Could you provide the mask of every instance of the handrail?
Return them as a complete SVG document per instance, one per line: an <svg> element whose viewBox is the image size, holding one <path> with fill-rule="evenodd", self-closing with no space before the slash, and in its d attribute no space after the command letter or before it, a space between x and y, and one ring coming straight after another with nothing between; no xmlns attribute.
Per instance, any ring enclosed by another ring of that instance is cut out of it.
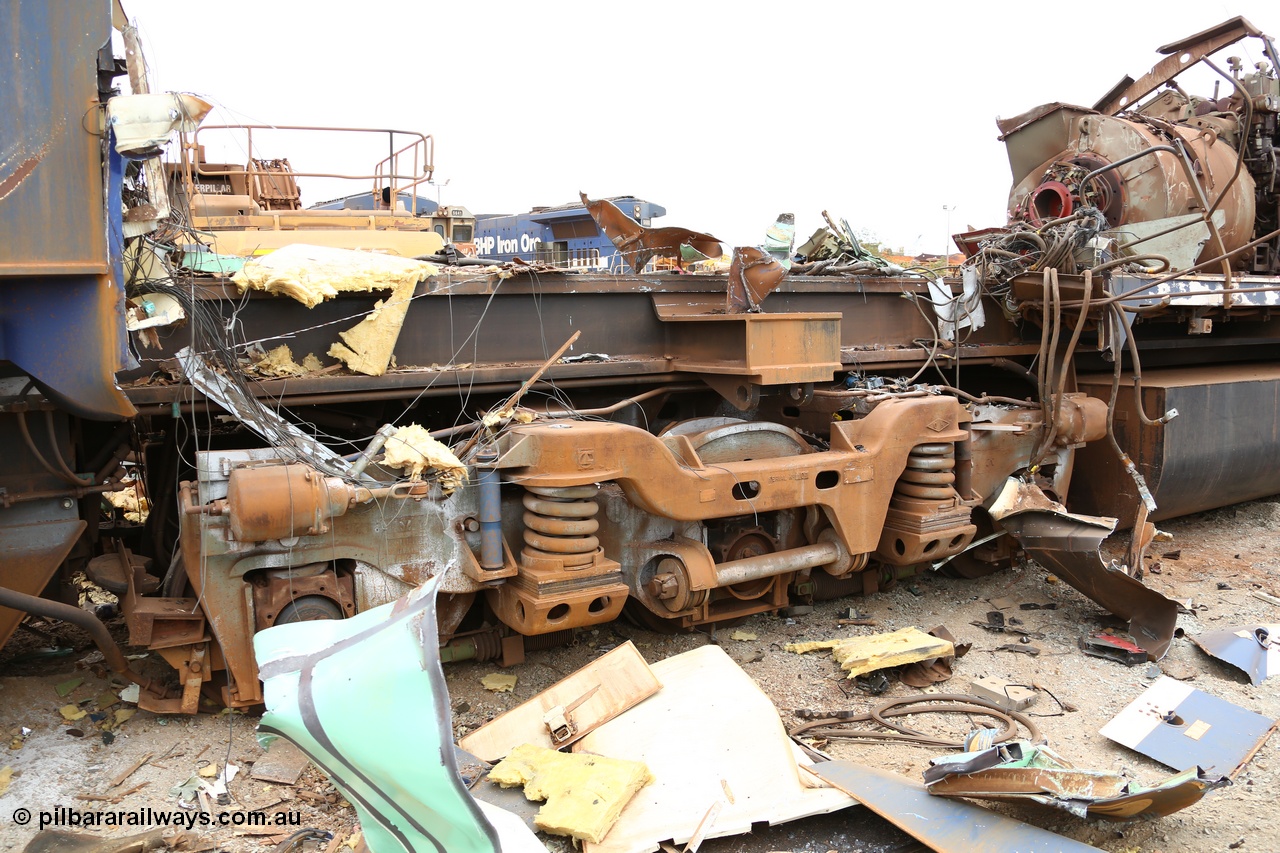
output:
<svg viewBox="0 0 1280 853"><path fill-rule="evenodd" d="M401 192L410 190L431 180L434 172L434 141L431 135L397 129L344 127L245 124L229 125L203 125L191 133L189 142L184 135L181 154L184 182L189 195L195 191L195 177L219 177L244 176L251 183L260 172L254 165L253 131L287 131L386 134L390 154L375 165L371 174L348 174L332 172L314 172L290 171L290 177L309 177L373 181L372 192L376 196L383 186L389 186L393 200ZM242 169L209 170L190 153L198 150L200 134L207 131L245 131L247 165ZM402 159L410 152L412 156L411 171L405 175L400 172ZM412 138L409 143L398 149L394 149L396 134Z"/></svg>

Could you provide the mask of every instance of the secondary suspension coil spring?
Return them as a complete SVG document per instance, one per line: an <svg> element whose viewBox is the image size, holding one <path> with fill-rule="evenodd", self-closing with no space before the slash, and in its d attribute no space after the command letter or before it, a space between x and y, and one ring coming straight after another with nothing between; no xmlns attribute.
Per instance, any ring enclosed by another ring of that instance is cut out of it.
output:
<svg viewBox="0 0 1280 853"><path fill-rule="evenodd" d="M544 559L559 559L566 567L590 564L600 543L595 534L599 526L596 516L600 506L594 499L599 487L593 484L587 486L563 487L528 487L522 499L526 511L523 515L525 554L530 557Z"/></svg>
<svg viewBox="0 0 1280 853"><path fill-rule="evenodd" d="M953 499L956 495L954 488L955 478L955 446L951 443L922 443L913 447L908 457L907 466L895 486L895 497L910 500L922 500L943 501Z"/></svg>

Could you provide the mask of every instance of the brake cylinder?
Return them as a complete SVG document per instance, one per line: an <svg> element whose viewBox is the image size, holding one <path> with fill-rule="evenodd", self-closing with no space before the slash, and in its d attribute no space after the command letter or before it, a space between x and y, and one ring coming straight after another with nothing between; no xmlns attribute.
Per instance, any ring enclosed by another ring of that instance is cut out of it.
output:
<svg viewBox="0 0 1280 853"><path fill-rule="evenodd" d="M292 464L236 469L230 473L227 500L232 535L236 540L254 542L328 533L330 519L344 515L349 507L358 499L360 490L335 477L326 477L320 472L304 464Z"/></svg>

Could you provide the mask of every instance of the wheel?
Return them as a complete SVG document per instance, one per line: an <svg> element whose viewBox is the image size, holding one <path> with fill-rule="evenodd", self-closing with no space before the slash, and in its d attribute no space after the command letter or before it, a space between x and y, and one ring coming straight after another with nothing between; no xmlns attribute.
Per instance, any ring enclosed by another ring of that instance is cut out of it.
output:
<svg viewBox="0 0 1280 853"><path fill-rule="evenodd" d="M756 459L769 459L810 453L812 449L800 434L783 425L766 421L747 421L725 418L695 420L676 425L667 432L686 434L703 464L718 464Z"/></svg>
<svg viewBox="0 0 1280 853"><path fill-rule="evenodd" d="M942 572L949 576L967 579L977 579L1008 568L1010 562L990 562L981 560L969 553L962 553L943 566Z"/></svg>
<svg viewBox="0 0 1280 853"><path fill-rule="evenodd" d="M667 635L686 633L691 633L693 629L682 627L677 620L664 618L650 610L633 597L629 597L623 608L622 616L628 622L636 627L657 633Z"/></svg>
<svg viewBox="0 0 1280 853"><path fill-rule="evenodd" d="M291 602L281 609L274 623L276 625L325 619L342 619L343 615L340 606L331 599L323 596L305 596Z"/></svg>

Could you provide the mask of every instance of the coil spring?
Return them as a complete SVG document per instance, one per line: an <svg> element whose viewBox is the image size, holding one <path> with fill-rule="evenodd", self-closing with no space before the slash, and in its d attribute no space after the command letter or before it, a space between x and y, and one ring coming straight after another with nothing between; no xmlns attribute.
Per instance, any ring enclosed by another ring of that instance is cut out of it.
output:
<svg viewBox="0 0 1280 853"><path fill-rule="evenodd" d="M599 547L599 540L594 534L600 525L595 517L599 510L599 504L593 500L598 491L598 485L571 487L528 487L522 499L526 511L523 515L525 553L537 558L559 558L566 567L592 563L594 553Z"/></svg>
<svg viewBox="0 0 1280 853"><path fill-rule="evenodd" d="M484 631L470 636L476 651L474 661L485 661L497 659L502 655L502 640L497 631Z"/></svg>
<svg viewBox="0 0 1280 853"><path fill-rule="evenodd" d="M574 638L574 632L571 628L540 635L524 637L524 647L527 652L546 650L570 644Z"/></svg>
<svg viewBox="0 0 1280 853"><path fill-rule="evenodd" d="M949 500L955 497L953 485L955 481L955 446L950 443L922 443L913 447L908 457L906 468L895 486L895 497L911 500Z"/></svg>

